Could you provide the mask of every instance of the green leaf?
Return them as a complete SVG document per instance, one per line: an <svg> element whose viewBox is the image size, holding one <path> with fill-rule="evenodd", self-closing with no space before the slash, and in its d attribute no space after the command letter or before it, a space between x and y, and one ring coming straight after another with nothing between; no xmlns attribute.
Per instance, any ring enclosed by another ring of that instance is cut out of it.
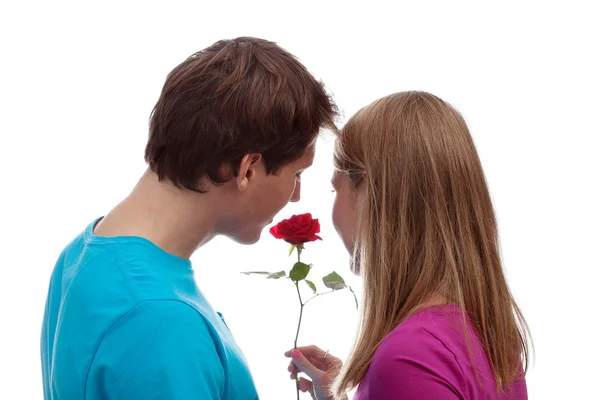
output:
<svg viewBox="0 0 600 400"><path fill-rule="evenodd" d="M289 274L289 277L292 281L297 282L305 279L309 272L311 267L310 266L306 264L301 262L296 262L298 263L295 263L292 269Z"/></svg>
<svg viewBox="0 0 600 400"><path fill-rule="evenodd" d="M284 271L278 271L280 272L270 273L271 274L267 275L267 279L279 279L286 276L286 272Z"/></svg>
<svg viewBox="0 0 600 400"><path fill-rule="evenodd" d="M340 275L335 272L333 272L322 278L325 285L325 286L333 290L337 290L346 288L346 285L344 280Z"/></svg>
<svg viewBox="0 0 600 400"><path fill-rule="evenodd" d="M311 281L309 280L305 280L305 281L310 288L312 289L313 293L316 293L317 291L315 284Z"/></svg>
<svg viewBox="0 0 600 400"><path fill-rule="evenodd" d="M257 274L260 275L267 275L271 274L270 272L260 271L251 271L247 272L242 272L242 274L249 275Z"/></svg>

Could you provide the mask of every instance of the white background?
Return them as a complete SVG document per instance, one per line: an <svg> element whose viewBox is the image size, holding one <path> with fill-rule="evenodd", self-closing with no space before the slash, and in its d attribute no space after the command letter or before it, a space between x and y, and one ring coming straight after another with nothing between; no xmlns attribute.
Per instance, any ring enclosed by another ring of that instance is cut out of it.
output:
<svg viewBox="0 0 600 400"><path fill-rule="evenodd" d="M188 56L222 38L249 35L273 40L296 55L331 89L346 119L363 106L391 92L413 89L432 91L457 107L469 122L485 169L497 211L508 281L530 324L537 349L537 360L528 377L530 399L600 399L597 382L599 377L598 313L600 168L598 159L600 15L589 2L499 2L494 6L476 2L449 2L387 5L374 2L183 2L174 0L159 2L3 1L0 10L0 166L2 194L0 198L0 399L41 399L39 335L49 275L63 246L96 217L106 212L129 192L145 168L143 157L148 117L168 72ZM282 353L292 346L298 307L292 284L243 276L240 271L251 269L277 270L291 267L286 245L265 234L259 244L247 248L219 238L192 256L199 284L216 309L222 311L249 360L262 400L296 398ZM359 278L348 278L347 256L330 222L331 139L320 141L315 167L304 175L302 201L285 209L278 218L309 211L322 220L324 241L307 247L304 260L315 264L314 279L336 269L359 289ZM343 292L316 300L308 307L300 343L316 343L343 358L351 346L357 317L350 294Z"/></svg>

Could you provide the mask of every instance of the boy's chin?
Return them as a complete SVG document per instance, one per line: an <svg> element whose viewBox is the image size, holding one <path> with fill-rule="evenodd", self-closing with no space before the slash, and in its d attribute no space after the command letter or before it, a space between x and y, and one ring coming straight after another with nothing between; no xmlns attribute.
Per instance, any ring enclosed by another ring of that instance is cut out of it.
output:
<svg viewBox="0 0 600 400"><path fill-rule="evenodd" d="M231 235L227 235L230 239L240 244L245 245L251 245L256 243L260 240L262 233L263 229L256 229L252 230L248 230Z"/></svg>

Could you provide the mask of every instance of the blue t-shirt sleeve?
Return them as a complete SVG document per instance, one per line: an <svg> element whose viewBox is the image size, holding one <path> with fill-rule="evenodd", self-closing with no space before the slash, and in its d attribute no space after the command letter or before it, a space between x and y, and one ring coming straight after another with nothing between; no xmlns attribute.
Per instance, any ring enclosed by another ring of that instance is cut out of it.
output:
<svg viewBox="0 0 600 400"><path fill-rule="evenodd" d="M143 301L120 319L106 335L99 346L91 366L86 385L87 399L94 400L132 400L143 399L182 400L195 399L217 400L222 398L224 383L224 372L212 331L204 318L197 310L182 302L167 300Z"/></svg>

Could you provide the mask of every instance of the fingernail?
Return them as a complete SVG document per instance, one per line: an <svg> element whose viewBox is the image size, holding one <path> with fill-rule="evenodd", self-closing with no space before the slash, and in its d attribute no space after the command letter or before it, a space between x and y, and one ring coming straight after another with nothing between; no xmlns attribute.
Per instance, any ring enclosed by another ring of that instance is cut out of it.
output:
<svg viewBox="0 0 600 400"><path fill-rule="evenodd" d="M299 358L301 354L298 350L293 350L292 353L291 352L293 358Z"/></svg>

